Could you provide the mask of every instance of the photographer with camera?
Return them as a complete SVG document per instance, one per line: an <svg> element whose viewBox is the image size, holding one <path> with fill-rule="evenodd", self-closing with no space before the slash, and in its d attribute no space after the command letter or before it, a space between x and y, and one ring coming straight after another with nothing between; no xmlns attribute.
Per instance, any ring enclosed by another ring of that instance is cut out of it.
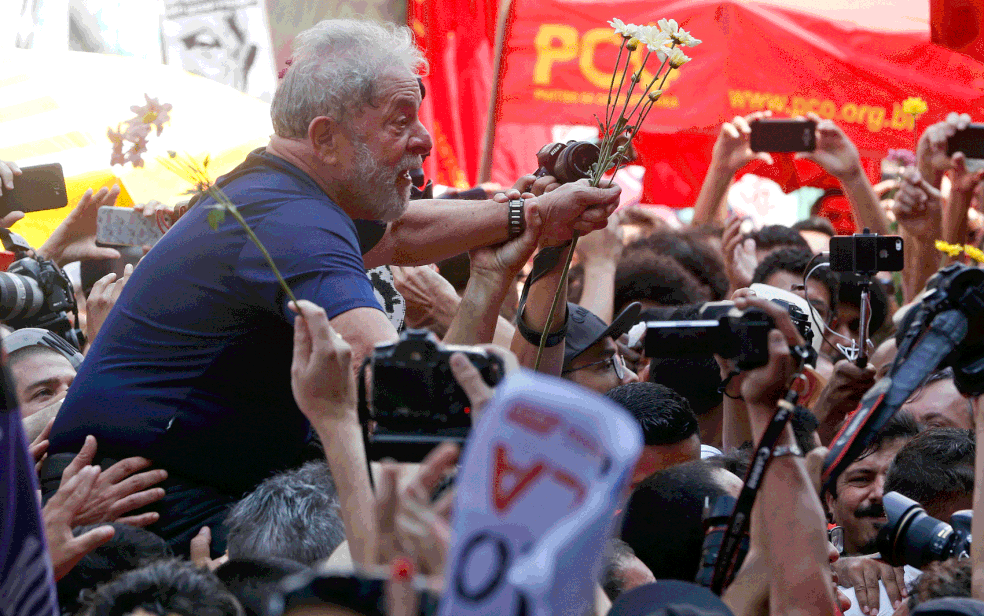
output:
<svg viewBox="0 0 984 616"><path fill-rule="evenodd" d="M837 606L828 560L826 521L812 480L797 446L791 427L787 424L764 474L753 511L753 524L761 523L762 527L754 532L760 537L769 572L769 613L796 614L834 614ZM755 443L760 443L796 373L797 365L790 347L805 344L785 309L774 303L760 298L739 297L734 302L738 311L753 308L763 311L774 320L775 326L767 335L768 361L765 365L742 373L734 378L731 385L743 400ZM726 602L741 601L739 597L729 598L726 592Z"/></svg>

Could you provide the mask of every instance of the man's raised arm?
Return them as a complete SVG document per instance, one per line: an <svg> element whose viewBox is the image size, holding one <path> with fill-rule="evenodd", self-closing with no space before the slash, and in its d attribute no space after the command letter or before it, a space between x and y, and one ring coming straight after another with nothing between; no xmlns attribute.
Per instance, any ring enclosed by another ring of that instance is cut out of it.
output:
<svg viewBox="0 0 984 616"><path fill-rule="evenodd" d="M390 225L382 240L364 257L367 268L385 264L404 265L417 265L431 263L480 247L500 244L509 238L508 204L493 201L421 200L411 202L405 214ZM592 188L583 181L562 186L541 196L539 204L544 225L543 236L560 241L569 240L574 230L583 234L606 226L608 217L619 204L620 187Z"/></svg>

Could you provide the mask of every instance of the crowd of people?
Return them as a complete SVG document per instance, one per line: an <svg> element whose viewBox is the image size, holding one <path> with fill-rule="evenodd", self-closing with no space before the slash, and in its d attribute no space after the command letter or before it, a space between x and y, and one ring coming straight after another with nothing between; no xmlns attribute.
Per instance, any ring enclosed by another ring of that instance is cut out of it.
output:
<svg viewBox="0 0 984 616"><path fill-rule="evenodd" d="M115 202L119 188L89 191L46 243L25 255L61 267L79 261L74 324L88 339L77 349L43 323L3 327L6 409L0 432L4 500L0 507L0 613L9 614L155 615L410 614L836 614L984 614L984 559L968 549L936 559L910 546L886 543L886 494L901 494L947 525L957 511L982 509L973 488L984 465L975 448L984 406L959 391L953 366L933 366L904 404L837 475L823 481L827 455L869 391L914 357L895 361L926 286L940 268L974 255L941 253L936 244L979 246L973 211L984 208L984 171L945 144L971 120L955 114L918 136L915 164L873 187L854 146L834 122L816 117L816 151L803 154L839 181L856 229L904 239L903 270L865 275L832 271L828 257L835 232L820 197L806 221L756 228L727 212L727 188L745 164L768 157L750 149L751 124L766 114L735 118L721 127L691 224L673 226L641 206L619 208L620 188L531 175L504 189L486 188L419 200L411 178L435 146L419 115L425 63L407 28L332 19L300 34L271 106L275 135L217 183L256 235L263 249L231 217L211 228L214 200L206 195L179 209L156 203L136 206L147 217L167 216L172 226L152 248L127 252L95 244L96 211ZM719 553L708 539L749 493L756 487L742 556L715 593L704 585ZM769 325L752 344L753 329L737 331L739 344L757 345L760 362L727 351L721 337L682 334L680 323L707 323L708 306L734 314L765 314ZM460 387L470 430L445 432ZM18 191L19 166L0 161L0 191ZM416 459L398 446L423 440L432 450ZM773 424L790 399L796 405L786 426ZM405 331L430 332L410 347Z"/></svg>

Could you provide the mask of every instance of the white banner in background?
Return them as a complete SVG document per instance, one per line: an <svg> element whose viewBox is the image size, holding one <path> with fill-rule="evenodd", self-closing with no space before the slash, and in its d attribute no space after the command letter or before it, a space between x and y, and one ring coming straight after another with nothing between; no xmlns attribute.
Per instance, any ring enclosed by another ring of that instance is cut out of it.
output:
<svg viewBox="0 0 984 616"><path fill-rule="evenodd" d="M181 66L188 71L214 80L266 101L270 101L276 86L271 39L263 0L166 0L161 30L166 64Z"/></svg>

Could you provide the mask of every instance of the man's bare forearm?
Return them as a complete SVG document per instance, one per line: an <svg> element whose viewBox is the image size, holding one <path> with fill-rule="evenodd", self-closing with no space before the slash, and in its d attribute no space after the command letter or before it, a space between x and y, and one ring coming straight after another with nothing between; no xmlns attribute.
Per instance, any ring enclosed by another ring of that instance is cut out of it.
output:
<svg viewBox="0 0 984 616"><path fill-rule="evenodd" d="M583 265L583 287L580 304L607 323L611 323L614 317L614 296L617 265L615 261L600 260L598 261L586 261Z"/></svg>
<svg viewBox="0 0 984 616"><path fill-rule="evenodd" d="M711 164L706 175L695 204L692 225L697 226L712 223L719 218L729 188L734 175L733 171L712 160Z"/></svg>
<svg viewBox="0 0 984 616"><path fill-rule="evenodd" d="M444 342L448 344L472 345L492 342L496 328L499 310L507 295L508 285L512 283L512 277L507 280L495 280L473 275L469 279L455 316L444 338Z"/></svg>
<svg viewBox="0 0 984 616"><path fill-rule="evenodd" d="M352 560L366 566L375 565L376 521L376 505L368 473L367 458L356 410L352 408L341 418L324 420L313 426L323 444L328 465L337 485L341 515L345 528Z"/></svg>
<svg viewBox="0 0 984 616"><path fill-rule="evenodd" d="M889 224L888 219L872 186L865 175L862 169L858 168L857 172L847 177L841 178L841 184L848 199L851 204L858 222L862 228L868 228L873 233L886 236L889 232Z"/></svg>
<svg viewBox="0 0 984 616"><path fill-rule="evenodd" d="M529 328L538 332L543 332L555 293L562 280L561 275L570 247L561 251L556 267L533 284L528 295L524 313L517 315L517 319L522 319ZM552 347L545 347L538 371L559 376L562 370L565 345L563 341ZM511 349L517 356L520 365L532 369L538 350L538 345L529 343L522 335L517 326ZM567 279L563 278L562 290L551 320L550 333L560 331L566 325L567 301Z"/></svg>
<svg viewBox="0 0 984 616"><path fill-rule="evenodd" d="M406 212L396 221L391 224L382 239L364 258L367 269L386 264L399 265L421 265L433 263L468 251L473 248L498 244L508 240L508 205L490 200L477 201L463 200L420 200L411 202Z"/></svg>

